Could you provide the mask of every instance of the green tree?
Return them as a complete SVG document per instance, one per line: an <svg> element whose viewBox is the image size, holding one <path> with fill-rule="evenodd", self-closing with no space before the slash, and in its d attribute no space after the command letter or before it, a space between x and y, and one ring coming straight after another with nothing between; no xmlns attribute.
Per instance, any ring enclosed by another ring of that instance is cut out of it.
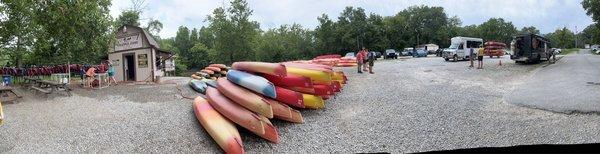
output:
<svg viewBox="0 0 600 154"><path fill-rule="evenodd" d="M28 0L2 0L0 6L0 13L4 18L0 24L0 36L1 50L8 54L8 58L13 65L17 66L21 66L25 57L30 51L30 47L34 44L37 31L39 27L36 23L35 16L35 5L30 5L36 1ZM4 53L1 54L4 56Z"/></svg>
<svg viewBox="0 0 600 154"><path fill-rule="evenodd" d="M119 27L123 25L127 25L140 26L140 21L139 23L141 11L131 10L126 10L122 12L116 20L116 27ZM162 27L162 24L161 25Z"/></svg>
<svg viewBox="0 0 600 154"><path fill-rule="evenodd" d="M195 68L201 68L205 67L209 65L211 61L209 59L208 54L209 50L205 45L201 43L197 43L189 50L190 54L189 52L190 57L188 62L190 67Z"/></svg>
<svg viewBox="0 0 600 154"><path fill-rule="evenodd" d="M335 24L335 22L330 19L329 18L326 14L322 14L321 16L316 19L319 21L319 25L315 28L314 34L316 47L315 55L318 55L332 53L336 53L340 51L340 47L338 45L339 40L337 36Z"/></svg>
<svg viewBox="0 0 600 154"><path fill-rule="evenodd" d="M588 26L581 32L577 35L580 35L577 37L581 40L582 44L600 44L600 28L596 23Z"/></svg>
<svg viewBox="0 0 600 154"><path fill-rule="evenodd" d="M537 28L533 26L528 26L530 27L523 27L519 32L519 34L540 34L540 32Z"/></svg>
<svg viewBox="0 0 600 154"><path fill-rule="evenodd" d="M546 36L551 42L554 47L565 48L572 48L576 45L574 44L575 40L575 34L571 31L565 27L558 29L554 32L546 35Z"/></svg>
<svg viewBox="0 0 600 154"><path fill-rule="evenodd" d="M226 14L224 9L218 8L213 11L213 15L208 18L210 25L209 26L215 37L214 42L214 47L211 51L211 57L215 58L220 63L224 63L228 64L242 60L252 60L254 57L254 49L253 45L259 35L259 27L258 23L249 19L253 11L248 6L247 2L244 0L235 0L231 2L231 6L228 10L229 16Z"/></svg>
<svg viewBox="0 0 600 154"><path fill-rule="evenodd" d="M583 7L586 11L587 15L591 16L594 21L596 22L600 22L600 0L583 0L581 3Z"/></svg>
<svg viewBox="0 0 600 154"><path fill-rule="evenodd" d="M204 26L200 28L198 32L198 41L203 44L208 48L213 48L214 44L214 38L215 40L213 33L210 28L204 27Z"/></svg>
<svg viewBox="0 0 600 154"><path fill-rule="evenodd" d="M480 35L484 40L489 41L498 41L509 44L513 37L517 32L516 27L511 23L513 22L508 22L501 18L492 18L487 21L483 23L478 27Z"/></svg>

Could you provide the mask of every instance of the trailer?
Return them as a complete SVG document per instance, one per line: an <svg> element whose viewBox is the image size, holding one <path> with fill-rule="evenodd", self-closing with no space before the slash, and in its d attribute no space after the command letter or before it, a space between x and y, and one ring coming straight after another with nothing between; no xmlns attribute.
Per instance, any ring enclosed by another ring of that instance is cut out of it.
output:
<svg viewBox="0 0 600 154"><path fill-rule="evenodd" d="M511 49L513 49L513 54L509 57L513 60L518 63L522 62L529 63L538 63L542 61L549 60L554 54L551 49L551 44L549 40L541 36L534 34L528 34L524 35L516 36L511 43Z"/></svg>

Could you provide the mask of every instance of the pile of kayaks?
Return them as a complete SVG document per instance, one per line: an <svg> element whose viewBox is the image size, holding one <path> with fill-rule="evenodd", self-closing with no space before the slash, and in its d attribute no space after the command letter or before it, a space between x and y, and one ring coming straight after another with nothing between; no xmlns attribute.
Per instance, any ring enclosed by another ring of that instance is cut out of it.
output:
<svg viewBox="0 0 600 154"><path fill-rule="evenodd" d="M277 129L269 120L277 119L295 123L304 123L304 119L298 109L320 109L325 107L325 100L340 92L347 79L343 72L334 70L331 66L316 64L309 64L288 62L280 63L248 62L234 62L231 67L222 66L218 68L227 68L226 76L213 79L206 78L190 80L190 86L197 91L205 95L202 97L196 97L194 101L193 106L197 119L222 149L228 153L244 153L243 146L241 138L235 125L237 125L271 142L276 143L280 141Z"/></svg>
<svg viewBox="0 0 600 154"><path fill-rule="evenodd" d="M315 64L319 64L328 66L333 67L352 67L357 66L357 64L356 57L343 57L340 55L335 54L332 54L328 55L324 55L318 56L312 59L313 60L295 61L292 62L296 63L302 63Z"/></svg>
<svg viewBox="0 0 600 154"><path fill-rule="evenodd" d="M222 64L212 64L197 72L191 75L191 78L200 80L201 79L211 79L215 80L218 78L222 77L226 77L228 68L226 65Z"/></svg>

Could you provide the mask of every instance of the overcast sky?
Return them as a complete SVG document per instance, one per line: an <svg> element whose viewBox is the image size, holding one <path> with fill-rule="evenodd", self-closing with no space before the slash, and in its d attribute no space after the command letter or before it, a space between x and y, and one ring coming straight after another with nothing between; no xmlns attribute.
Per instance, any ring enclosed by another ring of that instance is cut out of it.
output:
<svg viewBox="0 0 600 154"><path fill-rule="evenodd" d="M367 13L374 13L385 16L390 16L410 6L415 5L442 6L449 16L457 16L462 20L463 25L480 24L493 17L500 17L512 22L519 29L525 26L535 26L543 33L552 32L558 28L566 27L574 31L576 26L579 31L593 23L592 19L585 14L585 10L581 7L580 0L248 0L249 6L254 12L251 19L259 22L261 29L275 28L283 24L299 23L305 27L312 29L318 25L317 17L324 13L328 15L335 20L346 6L363 7ZM160 34L162 38L174 37L178 27L182 25L191 28L197 28L207 25L206 18L216 7L229 6L229 0L146 0L148 6L142 16L143 24L150 18L157 19L163 23L164 27ZM110 14L116 19L121 11L131 6L131 0L113 0Z"/></svg>

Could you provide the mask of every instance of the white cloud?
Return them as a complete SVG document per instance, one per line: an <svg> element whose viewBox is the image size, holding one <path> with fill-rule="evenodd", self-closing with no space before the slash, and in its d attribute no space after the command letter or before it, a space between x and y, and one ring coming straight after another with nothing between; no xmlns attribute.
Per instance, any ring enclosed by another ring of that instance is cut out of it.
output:
<svg viewBox="0 0 600 154"><path fill-rule="evenodd" d="M316 18L324 13L335 20L346 6L363 7L367 12L371 12L386 16L393 15L409 6L416 5L442 6L449 16L458 16L462 20L464 25L479 24L493 17L500 17L512 22L519 28L526 26L536 26L544 33L551 32L558 28L565 26L574 30L575 26L578 26L579 31L592 23L591 18L586 15L580 4L580 0L248 0L249 7L255 11L250 19L258 21L263 29L273 28L283 24L298 23L308 28L314 28L318 23ZM149 8L143 15L145 19L149 18L158 19L165 25L160 34L163 38L175 36L178 27L182 25L191 28L198 28L207 24L204 20L217 7L230 5L228 0L148 0ZM114 0L111 9L111 14L115 19L123 8L128 8L130 0Z"/></svg>

